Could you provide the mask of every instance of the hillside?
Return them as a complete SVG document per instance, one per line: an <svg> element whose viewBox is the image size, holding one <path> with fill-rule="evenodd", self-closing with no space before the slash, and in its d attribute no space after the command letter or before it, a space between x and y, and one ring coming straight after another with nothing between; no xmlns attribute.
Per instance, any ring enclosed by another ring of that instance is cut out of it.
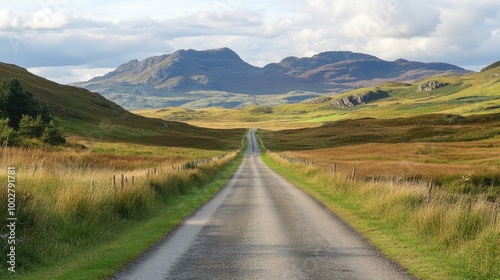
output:
<svg viewBox="0 0 500 280"><path fill-rule="evenodd" d="M44 105L48 107L50 113L67 134L100 139L116 140L141 143L171 146L202 146L201 142L211 143L215 147L228 148L227 144L238 145L244 131L224 131L198 128L182 123L151 119L131 113L121 107L98 94L81 88L58 84L32 74L25 69L11 64L0 63L0 79L18 78L25 90L33 94L34 98Z"/></svg>
<svg viewBox="0 0 500 280"><path fill-rule="evenodd" d="M202 110L195 110L180 108L168 108L137 111L141 115L169 120L185 121L192 124L211 127L257 127L277 129L291 127L301 127L320 126L326 123L348 119L356 119L368 117L387 119L399 117L413 117L425 114L443 114L468 115L500 113L500 67L480 72L461 76L441 75L431 77L411 83L388 82L379 86L362 88L337 95L326 95L304 101L298 104L290 104L271 107L263 106L253 106L238 110L210 108Z"/></svg>
<svg viewBox="0 0 500 280"><path fill-rule="evenodd" d="M482 69L481 68L481 72L482 72L494 69L498 67L500 67L500 61L496 61L498 62L495 62L487 66Z"/></svg>
<svg viewBox="0 0 500 280"><path fill-rule="evenodd" d="M99 93L125 107L131 109L154 107L179 106L194 108L216 106L230 108L252 104L263 104L272 105L298 102L318 95L318 93L339 92L360 87L377 85L385 81L409 81L441 73L466 74L466 70L456 66L444 63L428 63L414 62L401 59L394 61L385 61L371 55L342 51L323 52L313 56L304 58L288 57L277 63L271 63L261 68L253 66L245 62L233 51L227 48L201 51L191 50L179 50L173 53L147 58L142 61L133 60L120 66L113 71L101 77L97 77L88 81L73 84Z"/></svg>

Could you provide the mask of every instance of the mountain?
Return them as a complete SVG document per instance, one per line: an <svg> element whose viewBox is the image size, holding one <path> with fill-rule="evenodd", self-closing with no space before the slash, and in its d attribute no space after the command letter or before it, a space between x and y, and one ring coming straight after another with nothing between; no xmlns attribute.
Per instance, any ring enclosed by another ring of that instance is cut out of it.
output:
<svg viewBox="0 0 500 280"><path fill-rule="evenodd" d="M460 74L464 74L468 72L467 70L450 64L442 63L430 63L414 62L401 59L394 61L385 61L373 56L364 54L342 51L333 51L320 53L309 58L302 58L290 57L283 59L279 64L270 64L265 67L274 69L285 73L290 76L319 84L319 88L328 91L334 90L336 86L344 85L350 88L353 86L372 86L380 83L380 81L410 81L446 72L452 72Z"/></svg>
<svg viewBox="0 0 500 280"><path fill-rule="evenodd" d="M179 50L173 53L147 58L142 61L133 60L120 66L113 71L103 76L94 78L88 81L73 84L97 92L129 109L171 106L200 107L217 105L224 107L235 107L242 104L267 102L270 96L283 95L279 99L271 98L276 102L286 103L299 101L328 92L340 92L360 87L377 85L385 81L410 81L433 75L444 73L465 74L467 70L450 64L442 63L423 63L404 60L386 61L370 55L345 51L331 51L304 58L288 57L277 63L271 63L261 68L253 66L245 62L233 51L227 48L201 51L191 50Z"/></svg>
<svg viewBox="0 0 500 280"><path fill-rule="evenodd" d="M130 88L138 94L139 89L146 90L148 95L159 96L164 96L170 93L180 93L201 90L210 90L237 93L260 94L273 94L286 92L293 88L285 83L295 81L284 74L272 78L264 71L243 61L235 52L227 48L203 51L187 50L180 50L168 55L164 55L147 58L142 61L133 60L120 66L113 71L101 77L96 77L85 83L79 83L75 85L82 85L91 90L97 90L104 94L113 92L130 93L122 88Z"/></svg>
<svg viewBox="0 0 500 280"><path fill-rule="evenodd" d="M82 88L58 84L33 74L23 68L10 64L0 63L0 80L7 80L16 78L20 81L23 88L28 92L41 104L47 107L58 126L63 127L64 133L92 139L103 139L107 141L119 141L166 146L181 146L206 148L205 141L217 148L229 148L227 138L240 139L242 131L231 131L215 130L200 128L177 122L172 122L148 118L131 113L115 103L108 100L99 94ZM233 142L239 144L239 140Z"/></svg>

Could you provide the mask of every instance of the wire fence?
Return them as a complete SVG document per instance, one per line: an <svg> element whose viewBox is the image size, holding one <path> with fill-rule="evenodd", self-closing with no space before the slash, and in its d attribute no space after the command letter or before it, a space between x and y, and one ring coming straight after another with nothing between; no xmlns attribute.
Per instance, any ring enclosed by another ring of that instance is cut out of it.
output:
<svg viewBox="0 0 500 280"><path fill-rule="evenodd" d="M356 182L356 180L360 181L376 183L383 183L390 184L394 187L408 187L413 188L417 187L426 186L426 200L430 202L430 201L439 197L446 199L443 199L450 202L457 201L467 201L471 203L480 202L487 204L494 208L497 213L500 209L500 200L497 198L494 202L486 200L485 198L476 195L464 194L460 194L447 192L438 188L437 184L432 180L425 181L421 179L414 179L410 180L400 179L396 176L391 176L389 180L387 177L376 177L367 175L359 172L359 169L355 166L349 166L340 168L341 166L332 162L330 172L335 175L347 177L347 180L352 183ZM290 164L304 165L306 167L315 168L319 168L317 164L313 161L302 158L294 158L278 153L273 153L279 156L280 159ZM468 183L468 177L463 177L464 183ZM344 172L339 172L341 168Z"/></svg>

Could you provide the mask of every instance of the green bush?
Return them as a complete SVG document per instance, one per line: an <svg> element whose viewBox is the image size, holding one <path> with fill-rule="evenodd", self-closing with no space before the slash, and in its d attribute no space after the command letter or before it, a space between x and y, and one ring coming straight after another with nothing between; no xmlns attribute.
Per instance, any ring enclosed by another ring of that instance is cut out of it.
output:
<svg viewBox="0 0 500 280"><path fill-rule="evenodd" d="M62 145L66 143L66 140L61 130L57 127L55 125L53 121L50 121L48 125L46 126L40 139L44 142L49 144L52 145Z"/></svg>
<svg viewBox="0 0 500 280"><path fill-rule="evenodd" d="M19 123L19 134L26 137L31 138L40 138L43 134L46 127L46 126L43 121L41 115L39 115L35 118L32 117L28 115L22 115L22 117Z"/></svg>
<svg viewBox="0 0 500 280"><path fill-rule="evenodd" d="M6 119L0 119L0 145L4 145L2 144L6 142L8 143L11 139L13 137L14 131L10 126L9 128L9 120L8 118Z"/></svg>

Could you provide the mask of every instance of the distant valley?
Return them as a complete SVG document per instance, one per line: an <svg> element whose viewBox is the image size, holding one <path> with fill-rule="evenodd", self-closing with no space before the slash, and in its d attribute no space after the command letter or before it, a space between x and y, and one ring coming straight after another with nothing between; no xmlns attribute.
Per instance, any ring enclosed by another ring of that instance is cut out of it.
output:
<svg viewBox="0 0 500 280"><path fill-rule="evenodd" d="M252 66L241 59L237 53L227 48L201 51L191 50L179 50L169 54L147 58L141 61L133 60L118 67L113 71L103 76L94 78L86 82L72 84L96 92L127 109L156 108L175 106L190 108L220 107L229 108L239 108L254 104L273 105L296 103L328 93L340 93L357 88L378 85L387 81L413 81L424 77L441 74L465 74L469 71L454 65L443 63L424 63L399 59L395 61L386 61L370 55L345 51L324 52L305 58L288 57L277 63L272 63L262 67Z"/></svg>

